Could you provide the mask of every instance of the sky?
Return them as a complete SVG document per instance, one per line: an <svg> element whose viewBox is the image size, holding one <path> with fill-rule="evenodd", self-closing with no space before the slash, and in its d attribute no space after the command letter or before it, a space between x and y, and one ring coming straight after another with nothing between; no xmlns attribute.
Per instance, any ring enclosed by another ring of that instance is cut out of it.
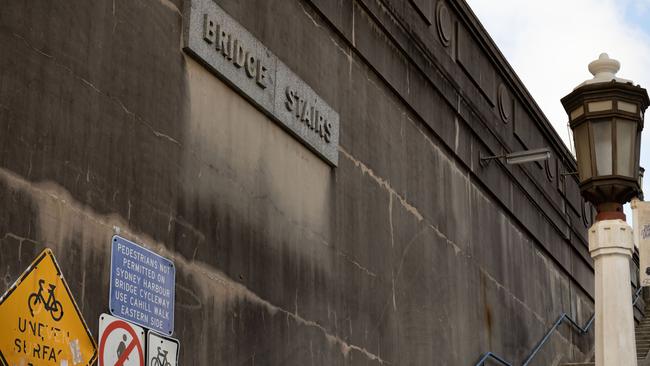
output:
<svg viewBox="0 0 650 366"><path fill-rule="evenodd" d="M567 146L572 146L567 116L559 100L571 92L578 84L592 77L587 68L588 63L598 58L603 51L622 64L617 77L630 79L646 89L650 88L650 0L547 0L543 1L523 0L466 0L472 9ZM648 170L644 184L645 199L650 201L650 118L646 118L645 128L642 134L641 166ZM632 216L627 207L628 223Z"/></svg>

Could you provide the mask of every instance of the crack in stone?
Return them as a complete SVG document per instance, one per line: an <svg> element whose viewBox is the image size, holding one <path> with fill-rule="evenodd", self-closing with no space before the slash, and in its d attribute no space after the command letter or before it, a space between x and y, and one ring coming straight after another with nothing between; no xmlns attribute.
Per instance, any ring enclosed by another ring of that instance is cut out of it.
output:
<svg viewBox="0 0 650 366"><path fill-rule="evenodd" d="M335 252L335 254L341 257L348 262L352 264L362 271L368 275L372 277L377 277L378 275L367 268L363 266L355 260L349 255L344 252L333 247L326 241L321 239L319 243L331 250Z"/></svg>
<svg viewBox="0 0 650 366"><path fill-rule="evenodd" d="M266 307L268 312L272 315L279 313L284 314L288 319L291 318L296 322L305 326L319 329L324 335L329 342L338 346L342 353L346 356L353 350L361 353L369 359L377 361L381 364L391 364L389 362L361 347L348 343L337 336L332 334L324 327L318 323L304 318L297 313L286 310L260 297L243 285L230 279L224 274L220 273L219 271L206 269L204 265L196 263L198 271L211 280L230 290L241 295L251 302Z"/></svg>
<svg viewBox="0 0 650 366"><path fill-rule="evenodd" d="M321 26L308 12L305 8L302 3L299 3L299 4L302 9L302 10L305 14L317 28L321 28Z"/></svg>
<svg viewBox="0 0 650 366"><path fill-rule="evenodd" d="M32 49L34 51L40 54L49 58L53 59L55 58L51 55L46 53L32 45L27 41L27 39L15 33L13 33L13 36L21 40L25 43L25 45Z"/></svg>
<svg viewBox="0 0 650 366"><path fill-rule="evenodd" d="M388 181L376 175L374 171L359 160L356 159L348 152L341 146L339 146L339 151L347 158L365 174L372 178L378 184L389 192L397 197L403 207L420 221L422 221L423 217L422 215L415 206L411 205L408 201L392 188Z"/></svg>
<svg viewBox="0 0 650 366"><path fill-rule="evenodd" d="M456 255L463 251L456 243L451 240L435 226L425 219L422 214L418 211L416 207L411 204L391 187L388 181L380 177L371 169L362 162L354 157L341 147L339 147L339 151L350 160L365 174L371 177L379 185L389 192L389 206L390 220L389 220L391 235L391 243L394 244L393 238L392 207L392 196L397 197L403 207L415 217L420 222L425 221L426 225L435 231L436 234L447 242L454 250Z"/></svg>
<svg viewBox="0 0 650 366"><path fill-rule="evenodd" d="M479 267L480 272L488 278L496 286L497 290L502 290L511 297L518 303L532 314L543 325L547 324L546 323L545 319L526 304L511 292L496 279L493 277L486 271Z"/></svg>
<svg viewBox="0 0 650 366"><path fill-rule="evenodd" d="M340 251L336 251L348 261L367 274L372 277L377 277L377 274L371 271L356 261L350 256Z"/></svg>
<svg viewBox="0 0 650 366"><path fill-rule="evenodd" d="M109 98L119 105L123 110L126 114L130 115L136 120L144 125L151 130L152 133L157 137L166 139L171 142L179 146L182 146L180 142L168 135L154 129L145 119L141 117L137 114L128 109L119 98L109 95L100 91L99 93Z"/></svg>
<svg viewBox="0 0 650 366"><path fill-rule="evenodd" d="M79 76L78 78L84 83L93 89L95 92L100 93L102 92L93 84L89 81L84 78Z"/></svg>
<svg viewBox="0 0 650 366"><path fill-rule="evenodd" d="M9 238L16 240L20 242L25 241L32 241L33 243L33 240L25 237L22 237L10 232L6 232L2 239L3 240L5 240Z"/></svg>
<svg viewBox="0 0 650 366"><path fill-rule="evenodd" d="M57 61L55 57L40 50L32 45L23 37L13 32L13 36L21 40L31 49L40 54L49 58L58 66L66 70L67 72L97 93L106 97L116 103L122 108L124 112L132 116L137 121L149 128L153 134L157 137L165 139L179 146L181 146L180 142L168 135L154 129L151 124L142 117L135 113L129 110L119 98L112 96L101 90L88 80L78 75L69 67Z"/></svg>
<svg viewBox="0 0 650 366"><path fill-rule="evenodd" d="M392 278L392 300L393 307L396 311L395 277L399 278L403 265L405 256L415 240L421 234L428 228L433 230L435 234L445 241L449 245L454 249L456 256L463 251L461 247L451 240L442 232L437 227L430 223L419 213L415 207L411 205L404 199L390 186L386 180L378 176L368 167L362 162L355 158L341 147L339 147L339 151L346 157L352 161L363 173L371 177L378 184L389 192L390 196L395 195L400 201L402 205L420 221L425 221L426 225L419 233L414 236L403 251L399 267L396 276L394 272ZM492 282L497 286L497 290L502 290L533 315L540 323L545 324L545 320L525 303L506 288L479 266L477 266L482 273ZM389 211L392 211L392 198L389 202ZM393 234L392 219L390 222L391 228L391 237ZM427 138L430 144L437 149L431 140ZM473 261L469 254L467 258ZM385 312L382 312L382 319Z"/></svg>
<svg viewBox="0 0 650 366"><path fill-rule="evenodd" d="M403 251L397 273L397 277L398 279L401 274L406 256L410 250L412 245L416 242L416 241L426 230L427 229L431 227L431 225L428 225L423 228L415 235L411 238L411 239L406 245Z"/></svg>

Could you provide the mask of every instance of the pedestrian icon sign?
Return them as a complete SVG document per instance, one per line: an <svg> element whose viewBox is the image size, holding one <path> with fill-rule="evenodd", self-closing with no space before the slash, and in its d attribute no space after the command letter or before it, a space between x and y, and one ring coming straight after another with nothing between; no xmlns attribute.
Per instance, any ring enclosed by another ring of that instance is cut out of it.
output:
<svg viewBox="0 0 650 366"><path fill-rule="evenodd" d="M128 360L129 358L127 353L126 355L124 351L125 351L127 347L127 343L129 340L126 332L122 336L121 340L119 342L116 352L116 356L119 360L123 356Z"/></svg>
<svg viewBox="0 0 650 366"><path fill-rule="evenodd" d="M7 366L20 365L69 366L93 365L96 359L96 345L64 279L59 266L50 249L45 249L0 299L0 324L3 328L0 332L0 364Z"/></svg>
<svg viewBox="0 0 650 366"><path fill-rule="evenodd" d="M145 336L144 329L134 324L107 314L101 314L99 324L99 366L145 366L144 341Z"/></svg>

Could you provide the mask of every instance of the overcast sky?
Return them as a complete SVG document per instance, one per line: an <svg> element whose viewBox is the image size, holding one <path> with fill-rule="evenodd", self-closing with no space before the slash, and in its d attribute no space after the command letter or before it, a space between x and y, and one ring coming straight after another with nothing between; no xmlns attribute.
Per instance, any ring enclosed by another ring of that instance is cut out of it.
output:
<svg viewBox="0 0 650 366"><path fill-rule="evenodd" d="M567 126L568 118L559 100L583 81L593 77L587 70L588 63L596 59L601 52L607 52L611 58L618 59L622 67L616 76L632 80L646 89L650 88L650 0L547 0L543 1L515 0L467 0L471 7L556 130L568 146L570 137ZM646 118L646 125L642 138L641 165L649 170L643 185L646 199L650 199L650 118Z"/></svg>

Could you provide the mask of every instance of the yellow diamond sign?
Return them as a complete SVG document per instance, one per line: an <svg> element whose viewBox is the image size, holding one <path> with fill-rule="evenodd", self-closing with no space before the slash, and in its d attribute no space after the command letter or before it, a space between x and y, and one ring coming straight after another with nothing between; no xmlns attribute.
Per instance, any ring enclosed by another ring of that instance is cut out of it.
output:
<svg viewBox="0 0 650 366"><path fill-rule="evenodd" d="M34 366L38 365L49 366L91 366L96 360L96 345L64 279L51 250L45 249L0 299L0 362L6 366Z"/></svg>

